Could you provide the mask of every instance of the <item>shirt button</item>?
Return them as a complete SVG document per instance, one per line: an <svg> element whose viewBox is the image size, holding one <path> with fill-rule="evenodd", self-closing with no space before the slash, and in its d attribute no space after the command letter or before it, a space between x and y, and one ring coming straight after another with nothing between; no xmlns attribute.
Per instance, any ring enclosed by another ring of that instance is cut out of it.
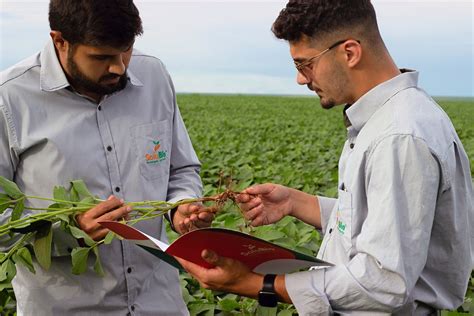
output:
<svg viewBox="0 0 474 316"><path fill-rule="evenodd" d="M351 143L350 146L351 149L353 149L355 145L353 144L355 143Z"/></svg>
<svg viewBox="0 0 474 316"><path fill-rule="evenodd" d="M101 109L101 106L98 106L98 110L101 111L102 107Z"/></svg>
<svg viewBox="0 0 474 316"><path fill-rule="evenodd" d="M135 306L133 304L131 307L132 312L133 311L135 310Z"/></svg>
<svg viewBox="0 0 474 316"><path fill-rule="evenodd" d="M107 151L110 151L108 152L112 151L112 147L111 146L107 146Z"/></svg>
<svg viewBox="0 0 474 316"><path fill-rule="evenodd" d="M127 270L127 273L131 273L132 272L132 268L129 267Z"/></svg>
<svg viewBox="0 0 474 316"><path fill-rule="evenodd" d="M333 229L331 227L329 230L329 234L331 234Z"/></svg>
<svg viewBox="0 0 474 316"><path fill-rule="evenodd" d="M116 187L115 190L117 193L120 192L120 188L118 187Z"/></svg>

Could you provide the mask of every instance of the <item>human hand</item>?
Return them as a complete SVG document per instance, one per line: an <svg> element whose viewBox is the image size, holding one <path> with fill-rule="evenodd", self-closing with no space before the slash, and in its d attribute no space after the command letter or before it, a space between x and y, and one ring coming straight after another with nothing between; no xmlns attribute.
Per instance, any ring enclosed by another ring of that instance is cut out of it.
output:
<svg viewBox="0 0 474 316"><path fill-rule="evenodd" d="M193 203L187 204L179 205L173 217L173 223L176 230L181 234L194 230L194 229L208 227L210 226L214 218L214 213L206 211L206 207L201 204Z"/></svg>
<svg viewBox="0 0 474 316"><path fill-rule="evenodd" d="M291 190L284 186L268 183L266 184L256 185L245 189L242 193L237 196L236 200L244 213L245 218L251 221L252 226L268 225L277 222L285 216L291 214L292 205L291 202Z"/></svg>
<svg viewBox="0 0 474 316"><path fill-rule="evenodd" d="M210 250L203 250L201 254L202 258L215 267L207 269L198 265L180 258L175 257L187 272L199 281L200 285L205 288L233 293L249 297L256 298L263 282L263 276L253 272L245 265L239 261L217 255L216 253Z"/></svg>
<svg viewBox="0 0 474 316"><path fill-rule="evenodd" d="M103 239L109 231L98 223L104 221L116 221L127 217L129 213L132 209L131 206L125 205L123 200L119 199L114 196L110 196L106 201L100 203L89 210L76 216L76 221L79 227L93 239L97 241Z"/></svg>

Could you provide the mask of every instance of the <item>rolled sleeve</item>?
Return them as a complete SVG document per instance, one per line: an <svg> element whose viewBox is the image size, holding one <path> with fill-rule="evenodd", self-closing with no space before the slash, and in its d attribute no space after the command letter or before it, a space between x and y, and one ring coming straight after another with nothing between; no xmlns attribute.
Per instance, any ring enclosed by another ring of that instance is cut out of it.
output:
<svg viewBox="0 0 474 316"><path fill-rule="evenodd" d="M319 196L317 196L317 199L320 207L321 221L321 230L323 234L326 232L326 228L329 221L330 216L335 205L338 199Z"/></svg>
<svg viewBox="0 0 474 316"><path fill-rule="evenodd" d="M325 292L324 287L325 270L323 269L294 273L285 275L285 281L286 289L293 303L297 310L299 315L304 316L310 316L331 315L332 310Z"/></svg>

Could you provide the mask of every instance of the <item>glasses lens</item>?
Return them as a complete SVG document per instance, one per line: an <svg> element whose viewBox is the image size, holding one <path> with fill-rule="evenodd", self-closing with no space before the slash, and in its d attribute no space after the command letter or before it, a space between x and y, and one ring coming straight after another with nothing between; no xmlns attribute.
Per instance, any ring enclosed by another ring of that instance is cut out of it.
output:
<svg viewBox="0 0 474 316"><path fill-rule="evenodd" d="M306 78L310 78L312 75L312 70L310 66L311 65L305 65L305 66L298 68L299 73L303 75Z"/></svg>

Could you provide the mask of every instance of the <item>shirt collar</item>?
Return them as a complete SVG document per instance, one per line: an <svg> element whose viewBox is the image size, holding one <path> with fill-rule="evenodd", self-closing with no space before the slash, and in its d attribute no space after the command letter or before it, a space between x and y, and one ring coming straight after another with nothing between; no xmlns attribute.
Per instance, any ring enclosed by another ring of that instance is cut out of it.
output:
<svg viewBox="0 0 474 316"><path fill-rule="evenodd" d="M399 92L408 88L417 87L419 73L416 71L405 69L401 69L401 74L393 78L378 85L369 91L353 104L349 108L345 109L344 114L350 122L350 125L358 131L360 131L365 124L376 111L380 108L392 97Z"/></svg>
<svg viewBox="0 0 474 316"><path fill-rule="evenodd" d="M70 86L70 85L60 63L55 50L52 40L49 40L44 48L41 53L41 65L40 82L40 86L43 91L54 91L65 88ZM130 83L135 86L143 86L143 83L127 68L127 75Z"/></svg>

